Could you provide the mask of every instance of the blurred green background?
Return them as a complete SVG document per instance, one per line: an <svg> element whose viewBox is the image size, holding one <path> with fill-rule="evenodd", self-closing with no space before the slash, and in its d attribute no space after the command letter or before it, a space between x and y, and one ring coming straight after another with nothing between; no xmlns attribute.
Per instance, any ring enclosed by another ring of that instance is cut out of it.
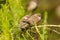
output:
<svg viewBox="0 0 60 40"><path fill-rule="evenodd" d="M43 26L47 24L47 19L49 24L50 23L50 24L59 24L60 22L58 21L59 23L54 22L55 19L54 19L54 17L52 16L53 15L48 13L47 11L44 12L42 16L42 23L41 24L43 24L42 26L40 25L41 27L39 27L35 25L35 26L33 26L34 28L31 28L24 31L21 31L19 30L18 25L19 25L19 22L22 17L25 16L26 14L29 14L28 11L26 10L26 7L29 2L29 0L0 0L0 40L60 40L60 33L59 32L60 32L59 28L60 26L59 27L55 27L55 28L53 26L48 28L46 26ZM33 11L33 13L41 12L39 11L39 8L36 9L35 11ZM59 32L56 31L59 31ZM43 27L41 28L41 27ZM50 12L51 13L51 12ZM53 14L54 15L54 14ZM54 20L53 20L54 19ZM52 21L51 20L52 20Z"/></svg>

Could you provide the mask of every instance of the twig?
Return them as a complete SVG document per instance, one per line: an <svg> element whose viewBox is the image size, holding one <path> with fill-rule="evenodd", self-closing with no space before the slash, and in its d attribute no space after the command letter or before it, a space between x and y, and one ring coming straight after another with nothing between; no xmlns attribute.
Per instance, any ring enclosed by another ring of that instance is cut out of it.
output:
<svg viewBox="0 0 60 40"><path fill-rule="evenodd" d="M57 31L53 29L49 28L47 29L51 30L56 33L60 35L60 32Z"/></svg>
<svg viewBox="0 0 60 40"><path fill-rule="evenodd" d="M48 27L53 27L51 26L56 27L60 27L60 25L40 25L36 27L40 27L45 26Z"/></svg>

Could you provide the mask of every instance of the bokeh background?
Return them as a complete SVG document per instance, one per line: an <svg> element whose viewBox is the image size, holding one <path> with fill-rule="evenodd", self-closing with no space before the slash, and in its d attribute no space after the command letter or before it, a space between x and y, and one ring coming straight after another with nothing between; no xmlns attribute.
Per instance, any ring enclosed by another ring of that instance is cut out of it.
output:
<svg viewBox="0 0 60 40"><path fill-rule="evenodd" d="M41 11L43 11L43 13L41 13L42 18L41 21L38 26L37 25L35 25L23 31L21 31L21 28L19 28L19 22L21 20L21 18L23 18L23 16L24 16L30 13L29 13L26 8L27 8L27 4L30 2L30 0L0 0L0 40L60 40L60 19L59 18L60 18L60 16L58 17L56 16L55 11L54 11L55 9L53 9L51 8L51 10L45 10L46 8L48 8L48 7L46 7L49 2L48 2L49 0L38 1L40 2L43 3L43 4L41 4L42 6L41 6L42 8L40 8L39 5L38 8L33 11L32 11L33 14L32 15L36 13L40 13ZM53 1L52 0L50 2L52 2L52 3L58 0L53 0ZM46 2L47 4L44 4L44 2ZM52 4L51 7L53 7ZM43 1L45 1L43 2ZM49 8L50 9L50 7ZM60 2L60 1L59 1ZM39 4L40 5L40 4ZM50 5L50 4L49 4ZM44 6L43 5L44 5ZM43 7L42 6L43 6ZM44 10L44 11L43 10Z"/></svg>

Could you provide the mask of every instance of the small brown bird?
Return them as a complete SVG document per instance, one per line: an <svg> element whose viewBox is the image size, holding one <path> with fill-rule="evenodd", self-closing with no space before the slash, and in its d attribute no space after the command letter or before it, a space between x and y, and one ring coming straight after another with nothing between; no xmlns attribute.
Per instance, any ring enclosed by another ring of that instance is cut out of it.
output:
<svg viewBox="0 0 60 40"><path fill-rule="evenodd" d="M30 12L34 10L37 6L37 4L36 0L31 0L28 5L27 10Z"/></svg>
<svg viewBox="0 0 60 40"><path fill-rule="evenodd" d="M29 26L31 26L37 23L41 20L41 15L42 14L38 13L36 14L35 14L31 16L27 15L23 17L20 21L19 25L21 25L19 27L23 30L29 28Z"/></svg>
<svg viewBox="0 0 60 40"><path fill-rule="evenodd" d="M37 23L41 20L41 14L39 13L32 15L27 21L32 25L36 24Z"/></svg>

